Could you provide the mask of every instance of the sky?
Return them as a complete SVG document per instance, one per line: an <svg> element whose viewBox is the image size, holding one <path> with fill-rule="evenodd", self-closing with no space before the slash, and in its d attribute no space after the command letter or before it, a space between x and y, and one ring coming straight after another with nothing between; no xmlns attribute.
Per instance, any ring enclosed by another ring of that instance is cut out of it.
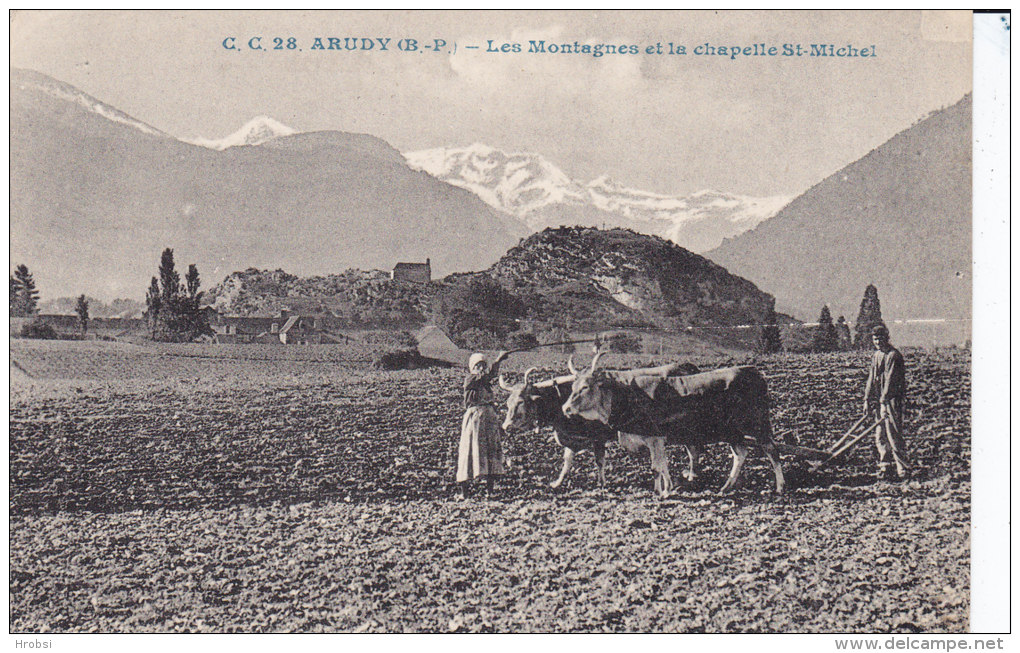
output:
<svg viewBox="0 0 1020 653"><path fill-rule="evenodd" d="M969 12L419 12L23 12L11 19L11 65L36 70L73 85L144 122L179 138L218 138L233 132L254 116L267 115L299 131L338 130L373 134L402 151L483 143L507 151L540 153L580 182L605 175L628 186L661 193L684 194L709 189L756 196L797 194L874 148L931 111L954 103L971 90L971 17ZM752 46L826 44L874 49L875 57L729 56L694 54L694 46ZM528 42L637 45L640 54L610 55L527 53ZM313 51L314 38L390 39L385 53L378 43L369 51ZM400 51L395 44L409 37L422 44L446 41L437 51ZM486 53L489 39L496 45L521 42L523 53ZM668 55L669 42L687 47L685 55ZM264 50L246 49L251 37L261 37ZM644 52L660 43L664 54ZM272 49L277 36L284 49Z"/></svg>

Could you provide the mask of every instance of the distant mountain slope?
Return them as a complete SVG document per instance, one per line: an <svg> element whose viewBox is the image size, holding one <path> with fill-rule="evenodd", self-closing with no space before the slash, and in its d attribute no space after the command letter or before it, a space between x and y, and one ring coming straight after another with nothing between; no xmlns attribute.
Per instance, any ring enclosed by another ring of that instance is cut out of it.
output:
<svg viewBox="0 0 1020 653"><path fill-rule="evenodd" d="M172 137L151 126L132 117L111 106L106 104L70 85L32 70L20 69L11 69L12 110L14 106L15 87L21 96L26 92L34 93L39 99L49 97L49 110L57 109L67 122L73 122L75 118L74 113L68 105L75 105L85 112L132 128L147 135L168 139Z"/></svg>
<svg viewBox="0 0 1020 653"><path fill-rule="evenodd" d="M855 317L866 285L873 282L879 291L883 313L887 320L918 318L968 319L971 315L971 228L971 96L967 96L955 105L936 112L805 192L772 218L709 252L706 256L776 295L778 308L812 320L825 302L831 306L833 315L844 313L851 320Z"/></svg>
<svg viewBox="0 0 1020 653"><path fill-rule="evenodd" d="M339 132L320 132L279 136L257 146L228 147L220 151L181 142L69 86L32 71L11 70L10 203L12 261L28 264L44 297L79 295L143 297L164 247L173 247L180 267L196 262L206 286L235 269L281 267L302 275L327 274L351 267L388 269L399 261L431 261L435 274L486 268L528 231L518 220L486 205L473 194L410 168L399 152L377 137Z"/></svg>
<svg viewBox="0 0 1020 653"><path fill-rule="evenodd" d="M686 197L675 197L627 188L604 176L585 184L571 179L560 169L539 155L522 153L509 154L480 143L462 148L439 148L404 154L410 164L454 185L470 190L491 206L516 216L536 231L549 227L582 225L629 228L642 233L661 236L695 252L714 248L725 238L740 234L773 215L790 200L784 196L756 198L704 190Z"/></svg>

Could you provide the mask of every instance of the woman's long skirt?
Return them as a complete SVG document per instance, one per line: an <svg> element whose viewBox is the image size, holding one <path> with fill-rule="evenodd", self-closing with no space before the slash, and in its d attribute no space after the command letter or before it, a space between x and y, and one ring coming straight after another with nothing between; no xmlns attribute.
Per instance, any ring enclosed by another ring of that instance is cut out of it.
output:
<svg viewBox="0 0 1020 653"><path fill-rule="evenodd" d="M490 406L476 406L467 409L464 415L458 456L457 483L481 476L505 474L502 446L502 429L495 410Z"/></svg>

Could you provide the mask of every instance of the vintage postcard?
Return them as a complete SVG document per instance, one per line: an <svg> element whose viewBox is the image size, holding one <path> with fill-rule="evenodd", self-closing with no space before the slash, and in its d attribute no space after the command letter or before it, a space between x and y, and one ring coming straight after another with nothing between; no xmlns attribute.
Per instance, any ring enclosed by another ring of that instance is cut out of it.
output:
<svg viewBox="0 0 1020 653"><path fill-rule="evenodd" d="M949 633L972 648L996 645L975 635L1009 628L977 613L972 565L972 340L974 336L974 143L976 22L1008 50L1009 16L953 11L416 11L338 12L14 11L10 17L10 192L9 631L20 648L49 648L64 633L825 633L840 647L925 648Z"/></svg>

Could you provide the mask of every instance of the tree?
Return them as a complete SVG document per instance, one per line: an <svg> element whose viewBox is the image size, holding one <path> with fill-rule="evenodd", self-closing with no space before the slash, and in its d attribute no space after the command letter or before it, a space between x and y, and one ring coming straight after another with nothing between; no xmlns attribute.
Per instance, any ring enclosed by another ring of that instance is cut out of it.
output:
<svg viewBox="0 0 1020 653"><path fill-rule="evenodd" d="M149 289L146 295L146 310L143 316L150 332L151 338L156 339L158 324L158 318L162 304L158 278L152 276Z"/></svg>
<svg viewBox="0 0 1020 653"><path fill-rule="evenodd" d="M200 285L199 273L195 264L190 264L185 279L185 289L188 295L181 298L182 330L190 335L189 340L204 334L211 334L212 331L208 323L208 315L201 310L200 304L203 294L199 289Z"/></svg>
<svg viewBox="0 0 1020 653"><path fill-rule="evenodd" d="M159 269L159 273L161 290L161 296L164 304L168 305L172 303L181 295L183 290L180 283L180 275L176 272L173 253L173 249L167 248L162 252Z"/></svg>
<svg viewBox="0 0 1020 653"><path fill-rule="evenodd" d="M762 353L774 353L782 351L782 342L773 300L770 305L766 313L761 329L758 345L758 350Z"/></svg>
<svg viewBox="0 0 1020 653"><path fill-rule="evenodd" d="M13 276L10 280L10 298L11 316L30 316L38 313L38 305L39 293L36 288L32 275L24 264L20 264L16 268Z"/></svg>
<svg viewBox="0 0 1020 653"><path fill-rule="evenodd" d="M15 316L18 303L20 288L19 282L13 277L10 277L9 314L11 316Z"/></svg>
<svg viewBox="0 0 1020 653"><path fill-rule="evenodd" d="M154 340L172 342L189 342L202 335L211 334L212 330L208 323L208 317L199 307L202 295L199 289L199 275L196 265L190 264L186 279L186 284L181 284L180 275L176 272L172 248L167 248L162 253L159 268L159 278L152 278L146 299L147 308L145 317Z"/></svg>
<svg viewBox="0 0 1020 653"><path fill-rule="evenodd" d="M84 335L87 331L89 319L89 303L85 295L81 294L77 299L75 310L77 315L81 332Z"/></svg>
<svg viewBox="0 0 1020 653"><path fill-rule="evenodd" d="M836 327L837 337L838 341L837 345L839 351L845 351L852 348L852 340L850 330L844 316L840 315L837 320Z"/></svg>
<svg viewBox="0 0 1020 653"><path fill-rule="evenodd" d="M190 264L188 270L186 277L186 287L189 298L196 299L200 293L198 289L200 284L199 275L196 264Z"/></svg>
<svg viewBox="0 0 1020 653"><path fill-rule="evenodd" d="M865 290L855 325L855 333L853 345L855 349L871 349L871 336L873 328L880 325L885 326L882 317L877 288L870 283Z"/></svg>
<svg viewBox="0 0 1020 653"><path fill-rule="evenodd" d="M510 333L519 330L519 319L525 316L525 305L519 298L504 288L494 279L483 272L450 283L432 299L431 312L433 322L461 346L472 348L487 348L474 343L493 343L493 347L499 347ZM486 332L489 336L481 336L476 332Z"/></svg>
<svg viewBox="0 0 1020 653"><path fill-rule="evenodd" d="M820 313L818 320L818 326L815 328L812 345L812 351L817 352L828 352L837 350L838 344L838 335L828 306L824 305Z"/></svg>

